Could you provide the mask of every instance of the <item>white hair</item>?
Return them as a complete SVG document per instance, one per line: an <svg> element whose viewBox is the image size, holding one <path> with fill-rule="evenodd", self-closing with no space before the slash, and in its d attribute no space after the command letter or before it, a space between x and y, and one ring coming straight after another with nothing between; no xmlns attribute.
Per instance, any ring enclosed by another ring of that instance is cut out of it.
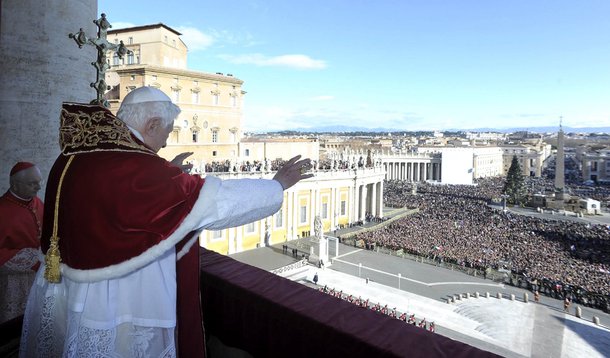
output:
<svg viewBox="0 0 610 358"><path fill-rule="evenodd" d="M149 119L157 117L161 119L162 125L166 127L170 126L180 113L181 111L179 107L171 102L147 102L128 104L122 104L117 112L117 117L129 126L137 129L141 129Z"/></svg>

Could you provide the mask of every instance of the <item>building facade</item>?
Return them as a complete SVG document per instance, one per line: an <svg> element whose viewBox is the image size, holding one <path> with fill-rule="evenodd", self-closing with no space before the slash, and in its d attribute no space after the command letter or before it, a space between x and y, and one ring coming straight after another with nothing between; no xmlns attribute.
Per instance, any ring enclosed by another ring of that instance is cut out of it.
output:
<svg viewBox="0 0 610 358"><path fill-rule="evenodd" d="M606 184L610 184L610 148L603 148L605 149L593 150L589 150L583 153L579 156L581 164L583 181L591 181L595 183Z"/></svg>
<svg viewBox="0 0 610 358"><path fill-rule="evenodd" d="M163 24L156 24L108 31L108 41L118 43L122 41L130 52L121 59L116 55L109 53L107 59L110 68L107 72L107 83L113 88L105 95L115 114L122 100L131 90L143 86L150 86L158 88L167 94L182 110L168 139L168 145L158 153L169 160L183 152L191 152L195 153L188 159L197 164L215 161L234 160L238 157L238 143L242 137L243 101L245 93L242 89L243 81L230 74L199 72L187 70L187 47L182 41L179 32Z"/></svg>
<svg viewBox="0 0 610 358"><path fill-rule="evenodd" d="M542 175L542 169L545 161L551 154L551 145L540 142L536 144L529 144L525 143L517 144L501 144L497 145L503 150L503 172L508 173L512 160L513 156L517 156L518 161L524 176L539 177Z"/></svg>
<svg viewBox="0 0 610 358"><path fill-rule="evenodd" d="M503 151L500 147L492 146L487 147L473 147L473 158L474 178L477 179L479 178L496 177L504 175L508 172L504 172Z"/></svg>
<svg viewBox="0 0 610 358"><path fill-rule="evenodd" d="M381 166L360 169L314 171L315 177L300 182L284 192L284 201L281 209L274 215L254 223L239 227L216 231L204 231L199 238L201 246L220 253L229 254L285 242L314 234L314 220L317 215L321 217L323 231L328 232L351 223L365 220L368 215L383 217L383 183L385 172ZM271 177L272 173L241 173L220 173L216 176L224 179Z"/></svg>
<svg viewBox="0 0 610 358"><path fill-rule="evenodd" d="M316 161L320 156L320 148L318 138L299 138L267 137L263 138L257 137L243 137L239 144L238 155L238 160L242 162L253 161L260 161L292 158L298 154L305 158L310 158Z"/></svg>
<svg viewBox="0 0 610 358"><path fill-rule="evenodd" d="M440 182L442 179L442 162L441 155L437 153L400 152L396 153L387 152L378 155L385 171L387 180L405 180L415 182L419 182L431 180Z"/></svg>

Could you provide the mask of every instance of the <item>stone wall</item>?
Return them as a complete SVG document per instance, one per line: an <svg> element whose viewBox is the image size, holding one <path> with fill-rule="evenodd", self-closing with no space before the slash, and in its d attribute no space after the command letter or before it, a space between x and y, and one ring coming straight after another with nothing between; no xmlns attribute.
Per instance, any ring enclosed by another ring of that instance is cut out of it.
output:
<svg viewBox="0 0 610 358"><path fill-rule="evenodd" d="M67 34L77 32L81 26L88 36L97 37L97 29L93 21L97 16L97 0L57 0L41 2L37 0L6 0L1 2L0 19L0 110L0 196L9 188L8 178L10 169L16 161L30 161L38 164L45 179L59 151L58 140L59 115L62 101L90 102L96 96L89 84L95 81L95 70L91 64L96 58L96 51L91 45L80 48ZM44 186L38 196L44 199Z"/></svg>

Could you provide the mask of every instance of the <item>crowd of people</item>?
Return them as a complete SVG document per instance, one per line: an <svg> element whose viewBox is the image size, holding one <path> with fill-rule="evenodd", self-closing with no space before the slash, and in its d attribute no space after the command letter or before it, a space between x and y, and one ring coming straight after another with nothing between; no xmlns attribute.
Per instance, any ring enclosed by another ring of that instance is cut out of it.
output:
<svg viewBox="0 0 610 358"><path fill-rule="evenodd" d="M329 289L326 285L323 287L318 289L320 292L325 293L353 304L359 307L366 308L379 313L387 315L393 318L398 319L404 322L427 330L431 332L435 332L435 322L427 322L426 318L422 318L418 323L414 314L407 316L406 312L399 313L396 309L396 307L390 309L387 304L383 306L379 302L374 304L367 299L365 299L360 296L357 298L351 294L345 294L342 290L338 291L333 288Z"/></svg>
<svg viewBox="0 0 610 358"><path fill-rule="evenodd" d="M436 260L484 270L488 268L509 270L514 274L520 275L528 282L537 282L544 294L552 294L562 299L567 294L576 300L593 295L605 305L610 303L610 229L605 225L595 225L565 220L551 220L516 214L488 205L492 199L500 198L503 185L503 178L480 180L475 186L441 185L418 183L414 196L412 183L400 181L387 181L384 188L384 197L388 206L418 208L418 213L403 218L379 230L359 234L356 239L364 241L367 247L381 246L393 250L401 250L415 255L428 257Z"/></svg>
<svg viewBox="0 0 610 358"><path fill-rule="evenodd" d="M258 160L239 162L228 160L205 163L204 168L206 173L244 172L277 171L286 162L282 159L275 159L273 160ZM370 167L374 166L371 159L367 157L361 156L352 160L336 159L330 159L312 160L312 169L317 170L343 170Z"/></svg>

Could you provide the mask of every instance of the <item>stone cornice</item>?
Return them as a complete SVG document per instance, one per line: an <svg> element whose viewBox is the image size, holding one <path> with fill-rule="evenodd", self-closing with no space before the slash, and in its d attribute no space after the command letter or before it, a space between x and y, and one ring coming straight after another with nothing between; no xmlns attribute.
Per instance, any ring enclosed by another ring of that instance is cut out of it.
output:
<svg viewBox="0 0 610 358"><path fill-rule="evenodd" d="M113 68L109 69L108 72L116 71L119 75L134 74L143 74L146 72L152 72L169 75L190 77L194 79L203 80L209 80L235 84L238 85L242 85L243 81L234 77L209 73L172 68L149 65L131 65L115 69Z"/></svg>

